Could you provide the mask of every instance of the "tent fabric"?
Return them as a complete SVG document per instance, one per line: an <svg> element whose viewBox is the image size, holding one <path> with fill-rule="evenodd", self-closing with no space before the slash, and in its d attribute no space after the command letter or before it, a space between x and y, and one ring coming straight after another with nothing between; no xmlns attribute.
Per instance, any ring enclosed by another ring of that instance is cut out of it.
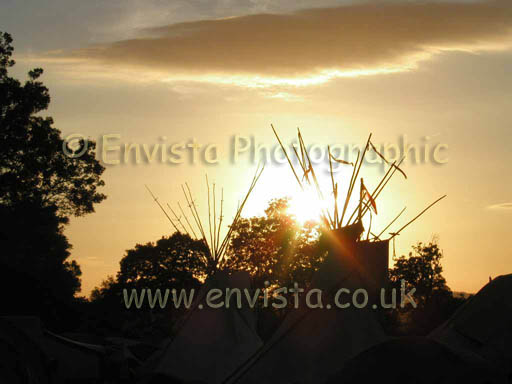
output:
<svg viewBox="0 0 512 384"><path fill-rule="evenodd" d="M38 317L24 316L22 317L5 317L4 319L13 327L30 339L43 353L49 361L53 362L52 367L52 382L59 383L63 383L73 381L99 380L102 375L102 361L104 353L104 348L100 346L77 342L62 336L57 335L43 329Z"/></svg>
<svg viewBox="0 0 512 384"><path fill-rule="evenodd" d="M362 267L362 273L369 291L370 295L374 300L379 298L381 288L387 287L388 277L389 255L389 243L388 239L383 241L361 241L356 243L356 257Z"/></svg>
<svg viewBox="0 0 512 384"><path fill-rule="evenodd" d="M476 355L496 364L497 368L508 373L508 375L512 375L512 301L509 296L512 291L512 274L497 277L482 288L476 295L471 298L444 324L432 332L429 337L434 340L438 341L459 352L469 355Z"/></svg>
<svg viewBox="0 0 512 384"><path fill-rule="evenodd" d="M50 359L35 341L28 335L16 327L9 319L4 317L0 319L0 383L6 383L45 384L50 382Z"/></svg>
<svg viewBox="0 0 512 384"><path fill-rule="evenodd" d="M232 305L228 308L208 308L205 302L206 295L209 290L216 288L225 292L226 288L237 288L241 290L250 289L250 275L245 272L239 272L229 275L224 272L217 272L214 276L207 280L198 294L197 298L179 329L177 334L155 361L151 362L155 366L151 370L154 375L170 377L185 381L199 381L207 383L220 383L234 370L251 356L257 350L262 346L262 342L256 331L256 319L252 309L245 306L239 309ZM204 309L198 309L201 304Z"/></svg>
<svg viewBox="0 0 512 384"><path fill-rule="evenodd" d="M58 361L57 370L57 375L62 382L73 380L99 380L102 376L102 362L104 354L104 347L75 342L67 338L45 331L42 341L42 347L47 354Z"/></svg>
<svg viewBox="0 0 512 384"><path fill-rule="evenodd" d="M278 329L263 348L233 374L225 383L255 384L278 383L321 383L341 368L348 359L376 344L386 340L384 332L375 318L371 308L357 308L353 307L342 309L333 306L329 309L312 309L307 307L305 300L307 294L303 293L299 308L290 310ZM328 255L314 277L310 289L317 288L322 290L322 301L325 306L331 301L339 288L347 288L352 292L360 288L367 288L366 279L361 275L362 267L357 258L356 242L342 241L334 234L334 245L330 249Z"/></svg>
<svg viewBox="0 0 512 384"><path fill-rule="evenodd" d="M401 337L391 339L370 348L347 362L344 368L330 378L326 384L349 384L372 383L386 384L407 383L429 384L440 383L491 384L506 384L505 378L494 371L491 366L482 359L472 359L461 356L444 345L426 337Z"/></svg>

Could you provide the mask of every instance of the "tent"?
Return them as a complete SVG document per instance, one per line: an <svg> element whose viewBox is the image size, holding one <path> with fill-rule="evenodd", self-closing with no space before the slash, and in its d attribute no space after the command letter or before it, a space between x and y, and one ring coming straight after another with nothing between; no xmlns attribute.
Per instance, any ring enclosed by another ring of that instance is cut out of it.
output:
<svg viewBox="0 0 512 384"><path fill-rule="evenodd" d="M361 268L360 270L368 290L370 298L372 302L377 302L380 297L380 290L387 286L388 280L389 254L389 240L378 241L360 241L356 243L356 258Z"/></svg>
<svg viewBox="0 0 512 384"><path fill-rule="evenodd" d="M313 279L310 289L322 289L322 301L324 308L309 308L305 300L306 292L301 295L302 300L298 309L291 309L276 332L266 344L241 367L232 374L226 383L260 384L267 383L319 383L323 382L342 367L347 360L368 348L385 340L386 337L371 308L357 308L353 306L342 309L332 305L329 310L328 304L334 302L333 297L340 288L349 289L352 293L357 289L369 287L367 281L363 274L357 255L357 247L356 242L343 238L343 229L329 232L331 246L325 260ZM344 296L343 303L351 300Z"/></svg>
<svg viewBox="0 0 512 384"><path fill-rule="evenodd" d="M223 271L227 259L226 252L233 230L241 217L242 211L264 168L258 166L247 193L239 204L231 225L227 229L225 235L222 231L224 199L223 189L217 194L215 183L211 184L206 175L207 197L207 213L208 221L204 223L199 213L198 206L187 183L182 188L186 203L190 213L190 219L178 201L179 214L169 205L170 216L147 185L148 191L167 218L176 232L182 232L194 239L200 240L207 247L207 252L201 256L207 278L194 303L177 327L176 337L172 340L163 340L163 351L155 353L140 370L141 376L156 383L160 378L164 382L170 378L187 381L197 380L208 383L221 383L227 375L251 356L263 344L256 330L256 318L251 308L244 306L238 308L232 305L228 308L209 308L206 304L207 293L213 289L219 289L224 292L227 288L240 290L242 296L244 290L250 290L250 276L248 272L238 272L231 275Z"/></svg>
<svg viewBox="0 0 512 384"><path fill-rule="evenodd" d="M256 331L256 318L251 308L244 306L237 308L233 295L228 308L223 307L218 309L210 308L206 305L206 293L213 289L219 289L224 292L228 288L232 289L237 288L241 290L242 294L244 289L250 289L250 278L247 272L239 272L229 275L225 272L220 271L207 280L199 292L195 301L180 325L176 336L150 364L149 369L154 376L162 376L187 381L201 381L207 383L221 383L234 370L251 356L263 345Z"/></svg>
<svg viewBox="0 0 512 384"><path fill-rule="evenodd" d="M444 324L432 332L429 337L444 344L459 353L480 357L494 364L496 369L504 373L512 379L512 301L508 295L512 292L512 274L496 277L482 288L476 295L471 298Z"/></svg>
<svg viewBox="0 0 512 384"><path fill-rule="evenodd" d="M103 374L102 369L102 362L106 352L105 348L101 346L78 342L43 329L38 317L24 316L22 317L4 317L2 323L7 323L10 327L15 329L24 336L41 351L49 363L45 366L52 378L52 383L64 383L80 381L82 382L89 381L100 380ZM34 361L31 357L27 362Z"/></svg>
<svg viewBox="0 0 512 384"><path fill-rule="evenodd" d="M344 368L330 378L326 384L349 384L372 383L386 384L407 383L428 384L439 383L492 384L505 383L504 378L496 374L491 367L482 360L474 359L459 355L444 345L426 337L401 337L391 339L370 348L347 362Z"/></svg>
<svg viewBox="0 0 512 384"><path fill-rule="evenodd" d="M24 332L16 327L9 321L5 318L0 318L0 383L12 383L41 384L50 383L50 373L51 362L49 358L36 342L28 335Z"/></svg>

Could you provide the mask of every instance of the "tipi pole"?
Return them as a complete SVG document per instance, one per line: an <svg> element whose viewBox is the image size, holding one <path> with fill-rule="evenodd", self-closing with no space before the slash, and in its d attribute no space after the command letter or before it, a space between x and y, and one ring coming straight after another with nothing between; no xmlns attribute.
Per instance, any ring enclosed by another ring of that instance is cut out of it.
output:
<svg viewBox="0 0 512 384"><path fill-rule="evenodd" d="M358 210L358 221L361 222L362 216L361 214L362 212L363 191L363 178L361 178L360 181L360 196Z"/></svg>
<svg viewBox="0 0 512 384"><path fill-rule="evenodd" d="M427 207L415 217L401 228L397 231L393 233L391 238L389 239L393 239L396 236L400 234L401 231L411 224L422 215L429 209L438 202L446 197L448 195L444 195L435 201Z"/></svg>

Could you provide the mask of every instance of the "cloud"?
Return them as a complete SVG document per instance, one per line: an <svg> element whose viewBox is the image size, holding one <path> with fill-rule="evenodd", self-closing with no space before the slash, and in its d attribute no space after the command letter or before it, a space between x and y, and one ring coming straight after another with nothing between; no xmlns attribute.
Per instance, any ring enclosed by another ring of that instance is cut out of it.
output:
<svg viewBox="0 0 512 384"><path fill-rule="evenodd" d="M489 209L498 210L512 210L512 202L507 202L505 203L501 203L488 206Z"/></svg>
<svg viewBox="0 0 512 384"><path fill-rule="evenodd" d="M281 92L273 93L275 92L271 92L269 93L263 93L263 96L272 99L280 99L286 101L302 101L303 99L302 97L288 92Z"/></svg>
<svg viewBox="0 0 512 384"><path fill-rule="evenodd" d="M106 44L92 46L60 55L60 59L106 65L112 70L119 68L154 71L173 79L191 80L198 77L215 82L237 83L249 78L249 82L305 85L324 82L334 77L358 75L367 75L411 69L420 61L440 52L464 50L471 51L507 49L512 45L512 2L508 0L492 0L483 2L457 3L433 2L351 4L334 8L310 9L287 14L257 14L220 19L186 22L142 30L140 37Z"/></svg>

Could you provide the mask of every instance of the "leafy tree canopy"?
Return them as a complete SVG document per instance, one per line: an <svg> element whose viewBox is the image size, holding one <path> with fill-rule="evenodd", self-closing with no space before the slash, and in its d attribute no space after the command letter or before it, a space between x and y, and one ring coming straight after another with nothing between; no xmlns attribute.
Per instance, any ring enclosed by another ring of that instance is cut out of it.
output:
<svg viewBox="0 0 512 384"><path fill-rule="evenodd" d="M6 314L38 314L49 322L62 324L66 322L62 314L76 302L74 296L80 289L80 267L76 262L69 260L71 246L64 234L64 227L70 215L78 216L95 211L93 206L107 197L97 190L105 183L100 179L104 169L94 156L95 145L92 141L80 157L68 157L63 150L64 141L59 130L53 126L53 120L49 117L43 117L39 114L48 108L50 101L49 91L39 80L44 70L37 68L30 71L27 80L23 83L9 75L9 70L14 66L12 38L9 34L0 32L0 147L0 218L0 242L2 249L0 261L4 291L17 292L16 300L7 300L3 308Z"/></svg>
<svg viewBox="0 0 512 384"><path fill-rule="evenodd" d="M309 282L313 273L317 269L323 258L316 250L318 227L313 223L309 223L302 227L298 226L293 216L287 212L288 199L277 199L270 202L264 216L241 219L234 229L224 268L231 271L246 270L252 275L255 285L263 289L265 281L283 286L298 282L304 286ZM120 269L115 280L111 278L93 292L92 299L101 298L111 293L119 294L121 288L184 288L198 285L211 271L205 261L208 250L201 240L193 240L187 235L175 233L169 237L164 237L155 243L139 244L133 249L128 250L120 262Z"/></svg>
<svg viewBox="0 0 512 384"><path fill-rule="evenodd" d="M32 201L40 203L45 207L58 207L57 214L63 218L72 215L79 216L94 211L94 205L104 200L106 196L96 190L105 184L100 178L105 168L94 158L95 143L90 141L84 154L74 158L68 157L62 150L64 142L58 129L53 127L53 120L49 117L43 117L38 114L47 109L50 102L49 90L38 80L44 71L40 67L28 72L28 79L23 85L19 80L9 77L8 69L14 66L12 38L9 34L0 32L0 145L2 149L0 153L0 205L15 205L20 202Z"/></svg>
<svg viewBox="0 0 512 384"><path fill-rule="evenodd" d="M302 226L298 225L294 216L288 212L289 199L274 199L269 203L264 216L241 219L234 229L229 251L228 268L235 270L245 270L250 272L257 286L262 288L265 281L282 286L291 286L295 281L303 286L307 284L323 259L322 253L318 251L317 242L319 228L315 222L309 222Z"/></svg>
<svg viewBox="0 0 512 384"><path fill-rule="evenodd" d="M390 278L392 282L399 283L402 279L416 289L415 295L420 299L423 304L429 301L434 294L449 290L446 284L446 281L442 274L443 269L441 263L443 255L437 243L433 241L427 244L424 244L420 242L413 246L413 252L410 252L408 257L403 256L396 258L394 268L390 269Z"/></svg>
<svg viewBox="0 0 512 384"><path fill-rule="evenodd" d="M163 237L155 243L148 243L143 245L137 244L134 249L127 250L125 255L120 262L120 270L117 275L117 282L124 287L131 287L161 289L176 287L192 287L200 284L198 279L205 276L206 267L203 261L208 250L202 241L194 240L187 235L177 232L169 237Z"/></svg>

